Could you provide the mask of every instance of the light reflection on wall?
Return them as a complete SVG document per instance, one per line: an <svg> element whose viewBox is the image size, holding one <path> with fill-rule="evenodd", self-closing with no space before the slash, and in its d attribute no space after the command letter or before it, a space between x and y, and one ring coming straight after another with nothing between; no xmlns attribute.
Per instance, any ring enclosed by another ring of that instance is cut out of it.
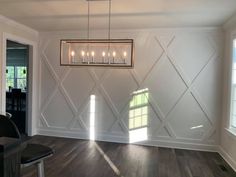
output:
<svg viewBox="0 0 236 177"><path fill-rule="evenodd" d="M90 140L95 140L95 95L91 95L90 98Z"/></svg>
<svg viewBox="0 0 236 177"><path fill-rule="evenodd" d="M132 143L147 140L148 138L147 134L148 118L148 100L149 96L148 89L149 88L144 89L133 92L133 96L131 101L130 101L129 120L129 142Z"/></svg>
<svg viewBox="0 0 236 177"><path fill-rule="evenodd" d="M201 128L205 127L202 125L198 125L200 126L194 126L190 128L192 130Z"/></svg>

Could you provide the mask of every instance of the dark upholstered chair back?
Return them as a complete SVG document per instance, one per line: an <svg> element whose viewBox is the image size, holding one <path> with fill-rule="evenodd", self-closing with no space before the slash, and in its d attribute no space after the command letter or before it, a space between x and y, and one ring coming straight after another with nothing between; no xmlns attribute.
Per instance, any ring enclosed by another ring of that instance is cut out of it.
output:
<svg viewBox="0 0 236 177"><path fill-rule="evenodd" d="M15 107L17 111L20 111L21 109L21 100L22 102L21 97L21 89L17 88L13 88L11 94L12 92L12 109L15 110Z"/></svg>
<svg viewBox="0 0 236 177"><path fill-rule="evenodd" d="M11 120L7 117L3 115L0 115L0 137L4 137L2 136L6 137L17 138L21 138L20 134L18 129L12 120Z"/></svg>
<svg viewBox="0 0 236 177"><path fill-rule="evenodd" d="M45 177L44 172L44 159L45 159L53 155L54 151L49 147L38 144L26 144L26 146L24 148L21 143L22 152L21 150L21 167L27 167L31 165L37 165L37 171L38 177ZM7 117L3 115L0 115L0 137L4 136L5 137L18 138L20 139L21 137L19 132L15 124Z"/></svg>

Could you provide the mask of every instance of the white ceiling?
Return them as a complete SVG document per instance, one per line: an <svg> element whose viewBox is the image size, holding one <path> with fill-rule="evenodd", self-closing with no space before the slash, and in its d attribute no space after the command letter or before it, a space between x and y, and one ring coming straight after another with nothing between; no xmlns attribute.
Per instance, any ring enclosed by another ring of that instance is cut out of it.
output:
<svg viewBox="0 0 236 177"><path fill-rule="evenodd" d="M167 27L184 27L207 26L219 26L225 23L236 11L236 0L112 0L112 28L117 28L121 29L126 28L144 28ZM0 14L40 31L59 30L68 30L87 29L87 0L0 0ZM107 15L108 9L107 1L99 1L97 2L91 2L91 13L93 14L91 18L91 27L94 28L101 29L106 27L108 23Z"/></svg>

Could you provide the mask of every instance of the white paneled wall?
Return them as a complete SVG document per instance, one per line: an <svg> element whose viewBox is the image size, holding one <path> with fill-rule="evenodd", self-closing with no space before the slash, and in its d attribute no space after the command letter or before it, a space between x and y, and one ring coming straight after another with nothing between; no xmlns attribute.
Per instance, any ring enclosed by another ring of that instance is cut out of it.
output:
<svg viewBox="0 0 236 177"><path fill-rule="evenodd" d="M118 38L133 38L135 42L135 54L134 69L128 69L88 68L76 67L64 67L60 66L59 49L60 39L80 37L76 32L53 32L41 33L40 42L40 74L41 78L40 83L40 115L38 129L40 134L70 137L81 138L89 138L90 122L90 95L95 95L95 135L96 139L109 141L122 142L128 142L129 136L128 122L129 116L129 103L132 97L132 92L142 89L148 88L149 92L148 115L148 140L140 143L144 144L199 149L213 150L218 143L218 128L221 114L222 62L222 54L223 34L219 29L155 29L151 30L141 30L113 31L113 37ZM105 33L101 31L97 31L94 35L95 37Z"/></svg>

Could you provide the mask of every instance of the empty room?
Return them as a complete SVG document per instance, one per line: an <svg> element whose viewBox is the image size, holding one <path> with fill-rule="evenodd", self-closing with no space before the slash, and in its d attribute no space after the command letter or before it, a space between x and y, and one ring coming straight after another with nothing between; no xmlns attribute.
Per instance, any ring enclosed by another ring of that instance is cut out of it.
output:
<svg viewBox="0 0 236 177"><path fill-rule="evenodd" d="M181 0L177 1L165 0L0 0L0 177L236 177L236 0Z"/></svg>

